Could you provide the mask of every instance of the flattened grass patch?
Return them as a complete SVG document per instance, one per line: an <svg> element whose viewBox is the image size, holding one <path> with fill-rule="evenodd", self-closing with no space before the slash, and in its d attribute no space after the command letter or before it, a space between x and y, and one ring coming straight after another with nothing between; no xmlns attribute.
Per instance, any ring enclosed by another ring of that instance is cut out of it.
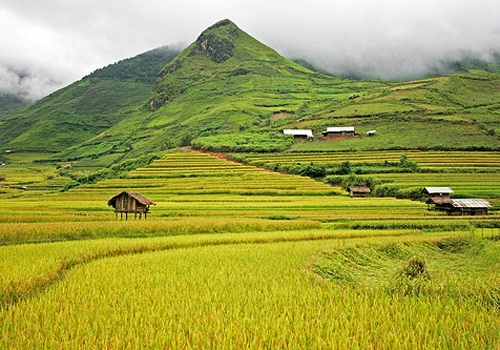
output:
<svg viewBox="0 0 500 350"><path fill-rule="evenodd" d="M500 290L498 286L500 275L498 268L500 261L500 242L471 235L446 238L435 242L397 243L361 245L347 248L324 250L312 264L313 271L320 276L334 283L369 292L386 292L397 297L422 297L458 299L494 307L500 307Z"/></svg>

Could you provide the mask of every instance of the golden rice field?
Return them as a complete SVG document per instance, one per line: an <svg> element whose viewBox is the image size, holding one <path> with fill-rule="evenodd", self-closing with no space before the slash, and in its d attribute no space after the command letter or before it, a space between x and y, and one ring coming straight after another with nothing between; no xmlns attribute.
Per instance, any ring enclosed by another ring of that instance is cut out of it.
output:
<svg viewBox="0 0 500 350"><path fill-rule="evenodd" d="M12 169L12 182L0 184L0 280L0 349L269 349L500 349L500 273L499 214L495 209L486 217L451 217L427 210L425 203L391 198L349 198L344 191L306 177L286 175L196 152L178 152L129 173L126 178L107 180L61 192L37 184L37 175L41 182L54 180L36 174L51 174L50 166L28 162ZM138 191L156 203L147 220L118 220L106 201L123 190ZM385 174L415 176L396 180L409 186L432 185L424 174ZM465 153L471 164L481 164L494 153ZM414 275L409 274L412 258L423 262L424 273ZM437 163L438 153L419 159L419 165ZM23 173L32 181L27 190L17 190ZM490 171L476 175L494 175L495 162L491 162ZM496 189L500 182L491 176L490 186ZM459 176L449 186L460 188ZM458 154L442 160L448 165ZM494 195L486 198L496 204ZM464 183L475 184L472 177Z"/></svg>

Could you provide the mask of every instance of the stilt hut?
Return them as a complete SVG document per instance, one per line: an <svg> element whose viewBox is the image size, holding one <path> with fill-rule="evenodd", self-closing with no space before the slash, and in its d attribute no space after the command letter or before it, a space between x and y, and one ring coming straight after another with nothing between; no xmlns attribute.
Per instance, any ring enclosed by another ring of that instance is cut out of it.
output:
<svg viewBox="0 0 500 350"><path fill-rule="evenodd" d="M144 196L136 192L123 191L110 199L108 202L108 206L113 206L116 217L120 214L120 218L123 219L123 215L124 213L127 221L128 217L128 213L133 213L135 219L139 213L139 218L141 218L143 213L146 220L149 210L149 205L156 205L151 200Z"/></svg>

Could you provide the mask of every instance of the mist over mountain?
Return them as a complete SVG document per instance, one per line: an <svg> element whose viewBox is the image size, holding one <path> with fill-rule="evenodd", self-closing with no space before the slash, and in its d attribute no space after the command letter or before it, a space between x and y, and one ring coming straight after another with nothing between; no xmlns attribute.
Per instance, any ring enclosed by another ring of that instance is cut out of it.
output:
<svg viewBox="0 0 500 350"><path fill-rule="evenodd" d="M381 150L408 149L497 150L500 146L500 107L500 75L495 74L496 65L475 59L452 63L448 66L461 74L407 82L347 79L325 74L306 61L298 64L246 33L229 20L222 20L207 28L182 52L159 48L97 70L83 79L53 93L20 112L3 117L0 121L0 150L52 153L50 161L86 161L105 166L148 155L159 155L170 149L187 146L230 152L237 146L258 138L255 151L266 152L277 149L272 145L275 141L280 144L280 131L284 129L309 129L319 136L327 127L351 125L362 135L377 129L377 137L364 137L332 143L321 139L303 145L318 150L330 147L340 150L364 149Z"/></svg>
<svg viewBox="0 0 500 350"><path fill-rule="evenodd" d="M42 70L38 70L36 66L31 67L19 65L18 66L2 64L0 62L0 94L11 95L29 103L37 100L62 87L63 82L53 75L52 72Z"/></svg>
<svg viewBox="0 0 500 350"><path fill-rule="evenodd" d="M1 144L9 143L12 148L28 150L61 150L88 139L104 131L126 116L129 110L147 101L158 76L158 72L180 52L175 49L168 47L161 47L118 62L97 70L80 80L56 91L16 113L5 115L0 114L0 126ZM18 107L22 108L25 101L14 96L4 94L5 98L0 97L0 102L8 102L11 106L11 112L15 107L14 102L18 102Z"/></svg>
<svg viewBox="0 0 500 350"><path fill-rule="evenodd" d="M28 106L29 102L18 97L16 95L4 93L0 93L0 117L5 116L20 110Z"/></svg>
<svg viewBox="0 0 500 350"><path fill-rule="evenodd" d="M184 43L183 49L205 28L223 18L229 18L255 37L287 58L304 60L337 76L401 81L450 72L448 63L461 61L469 57L492 63L496 52L500 52L500 2L489 0L423 0L416 2L389 0L372 1L354 0L347 2L314 0L306 2L278 0L272 2L259 0L249 3L242 0L227 1L209 0L202 2L191 0L160 2L153 0L134 2L89 0L84 3L67 1L34 2L27 0L4 0L0 6L0 31L7 33L0 41L0 65L17 74L13 76L0 69L0 86L9 86L9 93L36 99L80 79L100 67L165 44Z"/></svg>

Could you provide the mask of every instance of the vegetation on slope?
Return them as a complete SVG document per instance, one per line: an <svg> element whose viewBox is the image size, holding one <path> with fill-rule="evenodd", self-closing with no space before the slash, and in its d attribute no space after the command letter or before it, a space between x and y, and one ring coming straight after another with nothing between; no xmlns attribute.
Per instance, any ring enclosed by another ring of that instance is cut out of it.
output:
<svg viewBox="0 0 500 350"><path fill-rule="evenodd" d="M462 74L407 82L388 82L339 79L288 60L242 31L229 20L223 20L204 31L194 42L167 65L161 64L164 53L154 51L97 71L83 80L57 92L23 112L5 120L0 125L0 132L8 136L0 142L0 149L60 151L49 159L55 161L91 160L107 166L118 163L127 158L138 158L146 154L161 155L166 149L192 145L201 149L223 152L232 151L254 152L283 150L284 145L294 151L380 150L409 149L434 150L499 150L500 76L495 73L495 63L483 67L476 62L463 63ZM277 135L284 128L312 129L316 137L314 142L289 143ZM320 133L331 126L355 126L359 137L342 140L323 140ZM375 137L363 137L369 129L378 131ZM159 78L154 85L152 77L159 71ZM267 142L252 142L263 139Z"/></svg>
<svg viewBox="0 0 500 350"><path fill-rule="evenodd" d="M26 109L2 119L0 125L0 149L11 149L21 151L57 152L96 136L124 118L126 112L131 108L141 104L149 97L159 70L179 52L166 48L159 48L98 70L94 73L46 97Z"/></svg>
<svg viewBox="0 0 500 350"><path fill-rule="evenodd" d="M29 105L30 103L12 94L0 93L0 121L1 118L10 114L16 112Z"/></svg>

